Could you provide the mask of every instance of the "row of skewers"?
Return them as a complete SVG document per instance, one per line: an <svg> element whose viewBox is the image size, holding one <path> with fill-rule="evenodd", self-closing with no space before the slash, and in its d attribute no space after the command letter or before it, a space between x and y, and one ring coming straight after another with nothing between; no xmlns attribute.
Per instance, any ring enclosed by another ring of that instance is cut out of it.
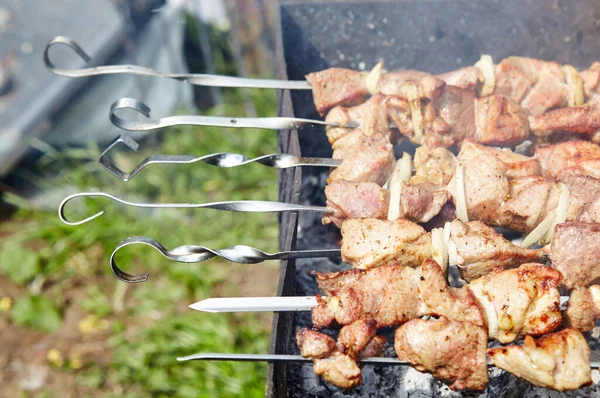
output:
<svg viewBox="0 0 600 398"><path fill-rule="evenodd" d="M116 115L122 108L133 108L149 117L149 107L127 98L112 105L111 121L126 130L143 130L181 123L276 128L314 123L325 124L334 159L300 159L271 154L255 161L275 167L316 166L334 167L326 186L327 207L244 201L206 204L143 204L128 202L105 193L83 193L108 197L129 205L148 207L208 207L239 211L275 211L304 210L324 212L323 222L341 227L342 249L270 254L239 246L221 250L186 246L169 251L148 237L133 237L121 243L116 250L134 243L148 244L174 260L186 262L203 261L217 255L238 262L259 262L269 258L339 256L354 269L337 273L314 273L324 295L306 298L209 299L190 306L203 311L311 310L315 329L342 325L337 341L314 329L300 329L296 337L302 356L314 360L314 372L341 388L356 387L361 381L360 362L408 364L444 380L452 389L482 391L488 383L486 353L493 364L537 385L561 390L576 389L591 382L590 350L581 332L590 331L600 313L600 286L592 284L600 274L600 149L596 143L599 111L596 99L600 76L600 63L580 73L571 66L512 56L495 65L486 55L476 65L438 76L416 71L384 73L380 64L367 73L334 68L307 76L307 82L281 83L286 88L312 89L316 108L322 114L331 108L324 121L282 119L256 120L174 117L136 125ZM201 158L160 156L148 159L128 174L101 157L101 164L125 181L151 163L204 161L222 167L246 164L250 159L217 153ZM397 327L394 344L398 360L372 358L381 354L386 342L376 329ZM62 75L143 72L139 67L101 67L84 71L53 70ZM392 147L403 136L418 146L414 158L406 153L397 162ZM459 288L449 286L446 275L449 266L457 266L467 284ZM483 145L513 146L528 140L534 157ZM504 238L492 226L524 233L525 239L517 245ZM114 254L110 264L120 280L143 282L148 275L128 275L114 263ZM508 344L524 336L524 344L487 349L488 339ZM73 222L64 218L64 205L78 194L65 199L58 210L62 220L76 226L99 215ZM170 76L192 82L219 82L212 77ZM183 359L232 359L226 356L200 354ZM566 310L562 312L560 290L571 293ZM51 41L72 46L81 56L84 51L66 38ZM137 144L126 137L119 140L135 150ZM460 148L457 157L448 148ZM588 141L570 141L574 137ZM51 66L46 50L45 61Z"/></svg>

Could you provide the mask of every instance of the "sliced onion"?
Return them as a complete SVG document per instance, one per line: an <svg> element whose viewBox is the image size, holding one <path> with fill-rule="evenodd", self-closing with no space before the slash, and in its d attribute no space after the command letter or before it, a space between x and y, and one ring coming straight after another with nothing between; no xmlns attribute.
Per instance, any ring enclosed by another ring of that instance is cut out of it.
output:
<svg viewBox="0 0 600 398"><path fill-rule="evenodd" d="M401 89L401 93L405 96L409 103L411 111L411 119L415 137L416 139L420 139L422 133L423 127L422 129L423 119L421 109L421 105L419 96L418 89L415 83L409 81L403 85Z"/></svg>
<svg viewBox="0 0 600 398"><path fill-rule="evenodd" d="M406 182L408 182L412 175L412 158L408 153L404 153L401 159L397 161L393 171L388 182L390 193L390 200L388 212L388 220L392 221L396 219L400 216L400 200L403 187Z"/></svg>
<svg viewBox="0 0 600 398"><path fill-rule="evenodd" d="M451 224L450 222L446 222L444 225L444 240L446 248L447 250L449 242L451 234Z"/></svg>
<svg viewBox="0 0 600 398"><path fill-rule="evenodd" d="M600 286L596 285L589 286L589 290L591 294L593 303L596 310L596 311L600 310Z"/></svg>
<svg viewBox="0 0 600 398"><path fill-rule="evenodd" d="M557 209L553 209L547 216L543 221L539 223L537 227L533 230L525 237L521 243L521 247L525 247L526 248L537 242L541 240L554 223L556 217Z"/></svg>
<svg viewBox="0 0 600 398"><path fill-rule="evenodd" d="M556 216L553 224L549 230L546 233L541 243L545 245L546 244L550 243L556 226L559 224L564 223L566 220L570 194L568 187L564 183L559 183L560 190L560 194L559 199L556 210Z"/></svg>
<svg viewBox="0 0 600 398"><path fill-rule="evenodd" d="M570 90L569 91L568 106L570 107L583 105L584 101L583 81L579 73L576 68L571 65L564 65L562 68L565 74L566 82Z"/></svg>
<svg viewBox="0 0 600 398"><path fill-rule="evenodd" d="M441 228L435 228L431 230L432 245L433 251L433 258L440 266L445 273L448 266L448 255L446 247L444 240L444 230Z"/></svg>
<svg viewBox="0 0 600 398"><path fill-rule="evenodd" d="M454 266L458 265L459 259L455 242L453 240L449 240L447 247L448 251L448 260L449 266Z"/></svg>
<svg viewBox="0 0 600 398"><path fill-rule="evenodd" d="M456 214L458 219L465 223L469 221L467 208L465 196L464 171L464 166L459 162L456 168L455 175L455 198Z"/></svg>
<svg viewBox="0 0 600 398"><path fill-rule="evenodd" d="M474 65L482 74L484 78L484 82L480 92L480 96L485 96L493 93L495 86L495 72L493 60L490 55L485 54L480 56L480 60L476 63Z"/></svg>
<svg viewBox="0 0 600 398"><path fill-rule="evenodd" d="M372 95L376 94L378 91L378 83L381 76L383 67L385 62L381 61L375 65L371 70L367 76L365 81L368 92Z"/></svg>

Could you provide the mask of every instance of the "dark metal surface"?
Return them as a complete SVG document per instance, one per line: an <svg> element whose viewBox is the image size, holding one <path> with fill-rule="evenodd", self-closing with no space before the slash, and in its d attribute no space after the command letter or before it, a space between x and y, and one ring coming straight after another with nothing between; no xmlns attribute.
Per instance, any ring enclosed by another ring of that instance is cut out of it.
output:
<svg viewBox="0 0 600 398"><path fill-rule="evenodd" d="M373 1L325 2L280 0L281 28L286 73L290 80L298 80L308 73L333 66L367 70L382 58L388 70L413 69L439 73L475 63L482 54L491 54L496 62L509 55L527 56L571 64L581 70L600 58L600 8L597 1L517 0L455 1L441 0L419 1L414 0L377 2ZM322 381L314 375L311 365L289 364L287 374L270 373L269 386L278 386L268 390L269 396L312 397L431 397L436 396L461 397L439 382L408 368L377 369L369 366L363 368L363 384L354 390L342 391ZM484 397L525 397L600 396L599 384L563 394L534 386L498 369L491 369L490 384ZM322 225L318 214L299 214L297 249L327 249L339 247L339 232L332 227ZM296 277L288 276L293 283L280 285L280 289L302 297L319 293L310 271L336 271L348 267L338 261L320 259L296 261ZM326 182L326 170L304 170L300 203L325 205L323 190ZM303 156L328 157L332 152L321 127L310 132L304 131L299 137ZM279 348L285 339L289 346L278 353L298 354L293 334L298 327L311 326L310 313L295 313L292 325L279 328L286 333L276 335ZM310 92L292 92L293 116L305 118L318 118ZM599 347L595 338L588 336L592 348L595 352ZM393 349L388 346L387 355L393 355ZM392 330L383 332L389 336L393 334ZM325 331L334 335L336 331Z"/></svg>

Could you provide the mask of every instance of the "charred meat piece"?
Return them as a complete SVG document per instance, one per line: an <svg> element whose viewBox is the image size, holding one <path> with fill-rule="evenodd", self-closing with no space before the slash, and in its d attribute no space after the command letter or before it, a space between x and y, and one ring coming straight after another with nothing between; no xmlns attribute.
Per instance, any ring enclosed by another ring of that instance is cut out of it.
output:
<svg viewBox="0 0 600 398"><path fill-rule="evenodd" d="M492 145L511 146L520 143L529 137L529 128L527 116L523 110L513 101L510 98L496 94L475 99L475 133L467 136L473 138L476 142L487 145Z"/></svg>
<svg viewBox="0 0 600 398"><path fill-rule="evenodd" d="M362 134L369 136L381 135L385 137L389 138L391 133L390 130L387 111L384 104L385 97L380 94L376 94L362 104L351 107L346 107L338 106L332 109L326 116L325 121L331 124L346 125L352 122L359 123ZM327 126L326 131L329 142L333 145L340 139L357 129L351 128L337 127Z"/></svg>
<svg viewBox="0 0 600 398"><path fill-rule="evenodd" d="M575 174L593 176L591 177L600 178L600 145L587 141L568 141L560 144L537 147L535 153L535 157L540 163L543 174L543 176L554 181L560 181L565 180L566 176Z"/></svg>
<svg viewBox="0 0 600 398"><path fill-rule="evenodd" d="M322 115L330 108L337 105L343 105L347 106L359 104L369 95L365 80L367 73L341 68L330 68L325 70L309 74L305 77L312 87L313 99L317 111Z"/></svg>
<svg viewBox="0 0 600 398"><path fill-rule="evenodd" d="M569 107L557 109L535 116L529 117L529 124L531 132L536 136L545 139L551 138L552 135L563 132L574 134L587 135L595 141L598 137L597 132L600 128L600 103L595 101L576 107Z"/></svg>
<svg viewBox="0 0 600 398"><path fill-rule="evenodd" d="M296 339L302 356L314 359L313 369L316 374L332 384L342 388L354 388L363 381L360 369L356 362L362 357L380 356L385 346L386 339L382 336L375 336L376 332L375 322L371 320L358 320L358 321L343 327L340 331L337 344L332 338L322 333L305 328L300 330L296 334Z"/></svg>
<svg viewBox="0 0 600 398"><path fill-rule="evenodd" d="M313 308L312 313L313 325L317 328L327 327L336 322L341 325L347 325L362 319L374 319L377 323L377 327L387 327L401 324L415 318L425 315L445 316L451 319L469 321L479 325L484 324L482 311L471 292L466 289L457 289L448 287L442 270L434 260L426 260L421 267L415 268L405 267L399 264L392 264L366 270L356 269L334 273L315 273L318 286L327 296L317 296L318 306Z"/></svg>
<svg viewBox="0 0 600 398"><path fill-rule="evenodd" d="M503 343L508 343L526 334L539 335L551 332L559 326L562 322L560 307L560 294L558 290L558 285L561 279L561 273L547 266L536 264L525 264L516 269L504 270L496 269L489 274L471 282L468 286L484 310L489 331L490 338L494 338Z"/></svg>
<svg viewBox="0 0 600 398"><path fill-rule="evenodd" d="M325 189L325 195L327 199L327 207L333 209L335 212L326 214L323 218L323 224L333 223L340 228L343 221L347 219L360 218L386 218L389 206L389 191L374 183L349 182L344 180L337 180L330 183Z"/></svg>
<svg viewBox="0 0 600 398"><path fill-rule="evenodd" d="M538 115L555 108L565 107L568 103L569 90L562 67L558 63L529 58L512 56L504 59L496 67L496 78L495 93L507 96L529 111L533 115Z"/></svg>
<svg viewBox="0 0 600 398"><path fill-rule="evenodd" d="M584 285L576 285L572 292L570 293L570 297L567 303L567 308L564 314L564 323L569 327L575 328L583 332L588 332L594 328L596 319L600 318L600 286L596 284L586 289Z"/></svg>
<svg viewBox="0 0 600 398"><path fill-rule="evenodd" d="M551 243L549 256L552 262L552 266L563 275L562 285L570 290L578 284L586 286L600 276L600 224L590 223L566 222L556 226Z"/></svg>
<svg viewBox="0 0 600 398"><path fill-rule="evenodd" d="M572 328L544 336L536 340L529 336L525 336L523 346L515 346L492 348L488 350L488 354L494 365L530 382L538 386L562 391L573 390L592 383L590 364L590 349L583 335L577 330Z"/></svg>
<svg viewBox="0 0 600 398"><path fill-rule="evenodd" d="M399 327L395 333L394 349L400 360L407 361L419 371L429 373L445 382L452 390L468 390L480 392L486 389L488 379L486 353L488 336L485 328L466 322L455 321L441 317L437 319L426 320L420 319L414 319Z"/></svg>
<svg viewBox="0 0 600 398"><path fill-rule="evenodd" d="M343 180L355 182L373 182L379 185L383 185L388 179L394 167L396 161L392 144L390 143L389 139L379 135L371 137L361 135L355 143L349 148L344 148L341 152L336 149L333 154L333 159L342 159L342 164L331 172L327 183L337 180Z"/></svg>
<svg viewBox="0 0 600 398"><path fill-rule="evenodd" d="M460 151L458 155L458 160L466 160L475 158L483 154L492 156L504 163L506 166L506 176L509 178L515 178L540 175L541 171L540 164L537 159L525 156L508 150L490 147L479 144L468 138L463 141Z"/></svg>
<svg viewBox="0 0 600 398"><path fill-rule="evenodd" d="M355 268L364 269L376 267L393 262L412 267L420 266L426 259L432 257L431 237L420 225L404 219L399 219L392 221L369 218L350 219L343 222L341 232L343 240L341 246L342 260L350 264Z"/></svg>
<svg viewBox="0 0 600 398"><path fill-rule="evenodd" d="M542 249L536 250L522 248L513 244L492 228L479 221L464 223L457 219L451 222L451 232L449 246L452 246L456 263L463 279L468 282L488 274L495 268L507 269L517 267L522 264L530 262L543 262L547 257Z"/></svg>

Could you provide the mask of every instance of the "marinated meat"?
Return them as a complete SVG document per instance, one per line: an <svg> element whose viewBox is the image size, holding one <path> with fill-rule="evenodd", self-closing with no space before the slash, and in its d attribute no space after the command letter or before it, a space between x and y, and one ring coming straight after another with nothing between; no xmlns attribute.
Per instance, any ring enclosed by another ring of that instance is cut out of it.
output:
<svg viewBox="0 0 600 398"><path fill-rule="evenodd" d="M318 305L312 309L313 325L318 328L330 326L334 322L344 326L362 319L374 319L379 327L395 326L424 315L432 315L445 316L451 319L469 321L479 325L484 325L483 314L471 292L466 289L457 289L448 287L442 270L434 260L426 260L421 267L415 268L405 267L399 264L392 264L366 270L356 269L334 273L315 273L318 286L327 296L317 296Z"/></svg>
<svg viewBox="0 0 600 398"><path fill-rule="evenodd" d="M504 59L496 67L496 78L495 93L507 96L534 115L538 115L552 109L567 106L569 91L562 67L558 63L529 58L512 56Z"/></svg>
<svg viewBox="0 0 600 398"><path fill-rule="evenodd" d="M575 174L593 176L591 177L600 178L600 145L587 141L568 141L560 144L537 147L535 153L535 157L541 166L543 176L554 181L562 181L569 175Z"/></svg>
<svg viewBox="0 0 600 398"><path fill-rule="evenodd" d="M382 75L378 82L377 88L379 93L390 96L402 95L402 88L407 82L411 82L418 84L422 79L431 75L425 72L412 70L404 70L406 71L389 72ZM455 86L464 89L475 90L479 89L483 81L483 77L480 71L473 66L467 66L457 70L434 76L439 80L443 81L448 85Z"/></svg>
<svg viewBox="0 0 600 398"><path fill-rule="evenodd" d="M322 115L330 108L337 105L343 105L347 106L354 105L361 103L369 94L365 80L368 73L339 68L330 68L325 70L311 73L306 76L306 79L312 87L313 101L318 112Z"/></svg>
<svg viewBox="0 0 600 398"><path fill-rule="evenodd" d="M559 326L562 322L560 307L560 294L558 290L558 285L561 279L561 273L547 266L536 264L525 264L515 269L504 270L496 269L489 274L478 279L473 280L468 286L483 308L489 330L489 336L498 340L503 343L508 343L526 334L539 335L551 332Z"/></svg>
<svg viewBox="0 0 600 398"><path fill-rule="evenodd" d="M448 191L428 184L423 184L415 185L409 184L404 186L401 193L400 200L400 215L401 217L421 223L427 223L441 212L442 208L450 199L450 195Z"/></svg>
<svg viewBox="0 0 600 398"><path fill-rule="evenodd" d="M466 136L473 138L477 143L488 145L511 146L522 142L529 137L529 127L528 120L524 111L515 102L508 98L501 95L495 94L475 99L474 114L475 132Z"/></svg>
<svg viewBox="0 0 600 398"><path fill-rule="evenodd" d="M461 322L440 317L439 319L426 320L420 319L414 319L399 327L395 333L394 349L400 360L407 361L419 371L431 373L446 383L452 390L469 390L481 392L487 387L488 379L486 353L488 336L485 328L466 322Z"/></svg>
<svg viewBox="0 0 600 398"><path fill-rule="evenodd" d="M562 274L562 285L570 290L579 284L587 286L600 276L600 224L591 223L567 222L556 226L550 246L550 251L549 256L552 262L552 266Z"/></svg>
<svg viewBox="0 0 600 398"><path fill-rule="evenodd" d="M488 274L496 268L506 269L517 267L522 264L530 262L544 262L546 258L543 250L524 249L513 244L492 228L479 221L464 223L457 219L451 222L450 246L454 252L453 256L463 279L468 282Z"/></svg>
<svg viewBox="0 0 600 398"><path fill-rule="evenodd" d="M344 221L341 228L342 239L341 252L343 261L349 263L355 268L364 269L376 267L393 262L406 266L414 267L419 266L428 258L432 257L431 239L428 233L418 224L402 219L392 221L369 218L351 219Z"/></svg>
<svg viewBox="0 0 600 398"><path fill-rule="evenodd" d="M589 288L585 288L585 286L580 284L575 286L567 303L567 308L564 314L564 323L569 327L575 328L583 332L591 331L594 328L596 319L600 318L600 285L594 285Z"/></svg>
<svg viewBox="0 0 600 398"><path fill-rule="evenodd" d="M482 74L479 69L473 66L468 66L456 70L438 75L436 75L437 78L443 80L447 85L454 86L464 89L468 89L477 91L481 88L484 79Z"/></svg>
<svg viewBox="0 0 600 398"><path fill-rule="evenodd" d="M388 120L388 114L384 104L385 97L379 94L376 94L363 103L352 107L346 107L338 106L332 109L326 116L325 121L332 124L347 125L351 122L359 122L361 133L367 136L372 136L381 135L387 138L390 138L390 128ZM336 127L327 126L326 131L329 142L333 145L341 138L347 135L356 129L352 128Z"/></svg>
<svg viewBox="0 0 600 398"><path fill-rule="evenodd" d="M361 371L354 359L347 355L336 352L336 353L326 358L314 360L313 369L316 375L321 377L330 383L340 388L346 389L353 388L362 383L362 376Z"/></svg>
<svg viewBox="0 0 600 398"><path fill-rule="evenodd" d="M419 185L421 184L429 186L443 187L447 185L454 174L457 162L456 157L448 149L440 147L430 150L422 146L416 149L413 164L415 169L415 173L408 182L412 185Z"/></svg>
<svg viewBox="0 0 600 398"><path fill-rule="evenodd" d="M528 157L505 149L493 148L479 144L468 138L463 141L458 157L459 160L469 160L483 154L492 156L504 163L506 166L506 176L509 178L516 178L530 176L540 175L541 171L540 164L536 158Z"/></svg>
<svg viewBox="0 0 600 398"><path fill-rule="evenodd" d="M488 349L488 355L494 365L530 382L538 386L562 391L573 390L592 383L590 362L590 349L583 335L578 330L570 328L535 339L525 335L524 344L520 346L501 347Z"/></svg>
<svg viewBox="0 0 600 398"><path fill-rule="evenodd" d="M564 182L568 187L570 193L567 220L592 223L600 223L600 180L589 176L579 175L571 175L565 178Z"/></svg>
<svg viewBox="0 0 600 398"><path fill-rule="evenodd" d="M386 336L378 335L373 338L360 353L359 356L360 358L364 358L382 356L384 352L386 343Z"/></svg>
<svg viewBox="0 0 600 398"><path fill-rule="evenodd" d="M343 353L355 357L361 353L375 336L377 331L376 322L372 320L360 320L342 328L338 337L338 349Z"/></svg>
<svg viewBox="0 0 600 398"><path fill-rule="evenodd" d="M314 359L327 357L337 350L337 348L335 340L324 334L307 328L303 328L296 333L296 340L302 356L305 357Z"/></svg>
<svg viewBox="0 0 600 398"><path fill-rule="evenodd" d="M383 185L388 179L396 163L393 147L389 140L380 135L369 137L362 135L354 145L350 148L344 148L342 154L335 150L333 156L334 159L342 159L342 164L331 172L328 181L330 183L336 180L343 180L355 182L373 182L379 185Z"/></svg>
<svg viewBox="0 0 600 398"><path fill-rule="evenodd" d="M343 221L347 219L358 218L386 218L389 206L389 191L374 183L349 182L344 180L335 180L328 185L325 189L325 195L327 199L327 207L334 210L332 213L326 213L323 218L323 224L333 223L340 228Z"/></svg>
<svg viewBox="0 0 600 398"><path fill-rule="evenodd" d="M532 133L536 136L542 138L547 138L557 133L564 132L573 134L588 135L591 137L596 137L595 133L600 129L600 103L593 101L577 107L569 107L557 109L535 116L529 118L529 126Z"/></svg>
<svg viewBox="0 0 600 398"><path fill-rule="evenodd" d="M586 100L589 100L597 96L598 92L600 88L600 62L594 62L589 68L579 73L583 82L583 87Z"/></svg>

